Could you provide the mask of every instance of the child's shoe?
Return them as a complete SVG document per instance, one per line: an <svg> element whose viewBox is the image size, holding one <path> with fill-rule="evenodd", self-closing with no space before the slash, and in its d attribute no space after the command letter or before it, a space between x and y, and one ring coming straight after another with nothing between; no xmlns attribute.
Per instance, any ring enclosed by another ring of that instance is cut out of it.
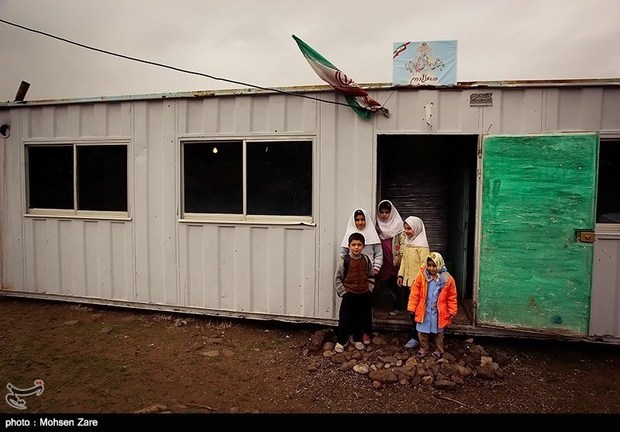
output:
<svg viewBox="0 0 620 432"><path fill-rule="evenodd" d="M417 356L420 357L424 357L429 353L426 350L422 349L421 349L417 352Z"/></svg>
<svg viewBox="0 0 620 432"><path fill-rule="evenodd" d="M364 344L363 343L358 341L359 342L354 342L354 345L356 349L360 350L364 350L365 348Z"/></svg>
<svg viewBox="0 0 620 432"><path fill-rule="evenodd" d="M442 357L442 353L438 351L434 351L432 354L432 356L436 359L440 359Z"/></svg>
<svg viewBox="0 0 620 432"><path fill-rule="evenodd" d="M366 345L370 345L371 343L371 339L369 335L367 334L363 334L363 344Z"/></svg>
<svg viewBox="0 0 620 432"><path fill-rule="evenodd" d="M419 342L414 338L411 338L404 346L404 348L409 349L413 349L419 346Z"/></svg>
<svg viewBox="0 0 620 432"><path fill-rule="evenodd" d="M344 346L342 344L338 343L335 344L334 350L338 353L343 353L344 351Z"/></svg>

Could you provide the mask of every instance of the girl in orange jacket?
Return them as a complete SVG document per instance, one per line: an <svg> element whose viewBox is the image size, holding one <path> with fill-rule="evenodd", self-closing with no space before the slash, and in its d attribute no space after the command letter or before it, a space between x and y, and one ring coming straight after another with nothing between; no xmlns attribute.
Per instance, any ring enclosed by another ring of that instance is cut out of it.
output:
<svg viewBox="0 0 620 432"><path fill-rule="evenodd" d="M439 358L444 354L444 343L443 339L444 329L450 325L453 317L457 314L458 307L457 302L457 292L454 278L448 273L442 256L437 252L431 252L426 259L426 266L421 268L411 288L407 310L412 314L418 333L420 344L419 356L425 356L430 350L432 344L434 349L433 356Z"/></svg>

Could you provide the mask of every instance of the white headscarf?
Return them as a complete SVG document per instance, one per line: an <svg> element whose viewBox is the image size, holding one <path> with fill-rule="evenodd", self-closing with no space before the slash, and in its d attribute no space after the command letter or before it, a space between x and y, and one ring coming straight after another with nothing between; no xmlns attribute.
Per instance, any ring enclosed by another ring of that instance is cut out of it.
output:
<svg viewBox="0 0 620 432"><path fill-rule="evenodd" d="M359 232L364 235L365 239L365 245L380 243L379 237L376 231L374 223L367 211L363 209L359 208L352 212L340 247L349 247L348 239L351 234L355 232ZM366 225L363 231L358 230L355 224L355 214L358 210L363 212L366 221Z"/></svg>
<svg viewBox="0 0 620 432"><path fill-rule="evenodd" d="M405 241L406 245L416 247L429 247L424 225L423 221L418 217L414 216L410 216L405 219L405 223L406 223L411 227L413 231L413 235L411 239L405 235Z"/></svg>
<svg viewBox="0 0 620 432"><path fill-rule="evenodd" d="M396 208L391 201L387 200L382 200L379 204L377 208L377 228L379 233L379 237L383 240L384 239L393 238L404 230L403 224L403 220ZM390 213L387 221L385 222L381 219L380 210L381 204L386 202L389 203L391 207Z"/></svg>

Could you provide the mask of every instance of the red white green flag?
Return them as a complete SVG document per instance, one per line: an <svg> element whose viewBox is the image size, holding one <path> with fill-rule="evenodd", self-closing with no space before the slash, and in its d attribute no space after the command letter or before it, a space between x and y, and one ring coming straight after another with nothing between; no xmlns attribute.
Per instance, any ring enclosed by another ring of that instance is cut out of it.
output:
<svg viewBox="0 0 620 432"><path fill-rule="evenodd" d="M382 111L386 116L388 112L386 108L382 107L380 103L370 97L367 92L363 89L345 74L306 43L294 35L292 35L302 53L312 68L322 80L326 82L339 92L343 94L350 107L362 118L369 118L371 114L377 111Z"/></svg>

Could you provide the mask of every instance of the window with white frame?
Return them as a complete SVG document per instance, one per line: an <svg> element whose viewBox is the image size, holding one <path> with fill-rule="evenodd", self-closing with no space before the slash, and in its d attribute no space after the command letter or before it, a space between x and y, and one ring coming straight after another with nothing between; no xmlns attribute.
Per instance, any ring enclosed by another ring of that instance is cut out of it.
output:
<svg viewBox="0 0 620 432"><path fill-rule="evenodd" d="M63 214L73 214L78 215L82 212L113 212L123 214L128 212L127 161L127 144L96 143L80 144L72 143L54 144L31 144L26 146L26 164L28 212L35 214L57 211Z"/></svg>
<svg viewBox="0 0 620 432"><path fill-rule="evenodd" d="M267 141L245 140L231 140L229 141L183 141L182 146L183 170L182 174L184 215L190 214L194 215L207 214L244 220L251 220L255 217L267 216L272 217L296 217L301 220L312 219L312 190L313 148L312 141L307 140Z"/></svg>

